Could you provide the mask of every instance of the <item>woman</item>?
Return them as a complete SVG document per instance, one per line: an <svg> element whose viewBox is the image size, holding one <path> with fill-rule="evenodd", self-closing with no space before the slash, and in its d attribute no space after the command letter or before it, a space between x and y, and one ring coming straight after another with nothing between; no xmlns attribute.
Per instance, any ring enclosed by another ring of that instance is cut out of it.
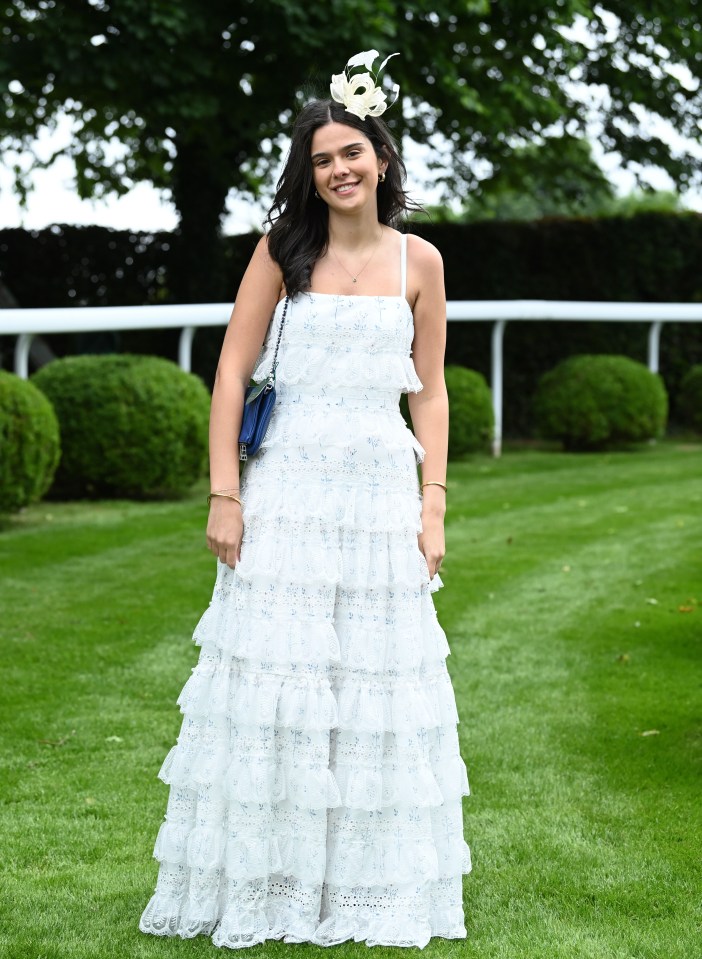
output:
<svg viewBox="0 0 702 959"><path fill-rule="evenodd" d="M180 735L158 775L170 785L169 802L153 855L161 862L156 890L141 918L140 930L157 935L211 935L215 945L239 949L273 938L330 945L350 939L374 944L423 947L431 937L465 938L461 889L471 859L462 832L461 796L469 794L466 771L458 750L455 701L444 660L449 650L432 602L443 555L448 411L444 380L445 298L441 257L429 243L394 228L410 205L403 188L405 170L387 126L378 117L386 101L367 74L364 104L358 105L358 85L340 75L331 91L339 99L308 103L295 122L291 148L268 221L272 229L258 244L241 284L223 345L212 399L210 443L212 493L206 543L218 559L214 596L193 635L202 653L178 701L185 716ZM246 385L269 376L279 335L275 409L264 442L239 479L238 440ZM400 392L408 392L416 440L399 414ZM348 62L371 64L373 51ZM421 495L415 466L423 460Z"/></svg>

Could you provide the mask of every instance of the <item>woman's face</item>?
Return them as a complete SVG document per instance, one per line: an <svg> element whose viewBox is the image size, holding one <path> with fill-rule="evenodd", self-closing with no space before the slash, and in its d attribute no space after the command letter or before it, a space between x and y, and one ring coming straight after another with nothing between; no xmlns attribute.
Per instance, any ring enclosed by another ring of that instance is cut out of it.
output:
<svg viewBox="0 0 702 959"><path fill-rule="evenodd" d="M379 174L387 169L387 161L377 156L369 139L358 129L341 123L333 122L317 128L313 136L311 146L311 157L314 185L321 199L332 209L341 212L356 212L370 202L375 203Z"/></svg>

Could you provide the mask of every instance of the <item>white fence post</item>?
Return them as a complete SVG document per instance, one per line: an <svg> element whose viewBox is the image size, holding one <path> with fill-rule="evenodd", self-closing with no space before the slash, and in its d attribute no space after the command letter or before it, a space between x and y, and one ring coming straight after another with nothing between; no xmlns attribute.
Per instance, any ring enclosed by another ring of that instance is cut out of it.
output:
<svg viewBox="0 0 702 959"><path fill-rule="evenodd" d="M663 320L657 320L652 323L649 329L648 342L648 366L650 371L654 373L659 373L659 354L660 336L663 324Z"/></svg>
<svg viewBox="0 0 702 959"><path fill-rule="evenodd" d="M494 420L494 429L492 443L493 456L497 457L501 456L502 446L503 412L503 347L504 331L507 323L506 319L499 319L493 324L491 339L491 386Z"/></svg>
<svg viewBox="0 0 702 959"><path fill-rule="evenodd" d="M189 326L182 329L179 340L179 364L182 370L186 372L191 372L192 366L191 358L192 356L192 344L196 329L194 326Z"/></svg>
<svg viewBox="0 0 702 959"><path fill-rule="evenodd" d="M35 333L20 333L15 344L14 361L14 368L16 375L26 380L29 375L29 353L32 341L34 337Z"/></svg>

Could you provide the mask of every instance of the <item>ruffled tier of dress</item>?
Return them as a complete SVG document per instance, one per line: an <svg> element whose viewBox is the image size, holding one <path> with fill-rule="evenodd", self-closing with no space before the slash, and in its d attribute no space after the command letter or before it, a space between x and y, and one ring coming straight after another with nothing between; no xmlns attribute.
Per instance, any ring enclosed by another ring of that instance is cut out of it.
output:
<svg viewBox="0 0 702 959"><path fill-rule="evenodd" d="M260 827L247 816L246 804L230 805L230 816L236 813L250 831L246 837L212 825L200 826L178 821L166 821L160 827L153 854L162 863L185 866L201 875L211 871L219 880L223 872L229 880L266 879L271 876L292 876L304 884L346 887L420 884L459 875L470 862L466 843L454 843L443 831L446 809L431 809L418 816L408 807L392 817L392 831L380 832L373 811L340 809L329 814L329 836L318 835L319 818L307 817L306 832L298 822L278 821L279 813L296 813L297 820L305 818L295 802L281 800L285 805L272 817L263 817ZM372 841L358 836L365 830L376 833ZM400 826L407 834L398 839Z"/></svg>
<svg viewBox="0 0 702 959"><path fill-rule="evenodd" d="M182 711L189 717L193 732L186 726L180 739L192 738L198 747L217 737L231 735L231 722L243 725L289 727L307 731L337 728L373 734L411 732L456 724L458 719L452 685L443 660L438 660L434 668L421 668L416 675L397 677L351 670L337 665L323 673L274 670L240 661L233 665L216 661L217 652L213 651L211 660L201 656L177 701Z"/></svg>
<svg viewBox="0 0 702 959"><path fill-rule="evenodd" d="M282 343L276 409L261 450L247 465L242 481L245 532L240 561L234 570L219 562L212 600L193 632L200 656L177 700L183 716L180 733L158 774L169 787L168 806L153 849L159 865L158 885L139 922L143 932L166 936L211 935L214 945L241 949L270 939L331 945L348 940L387 945L424 947L431 936L465 937L460 878L472 868L462 826L462 797L469 794L466 768L459 751L456 702L446 664L449 647L431 596L442 584L438 574L431 579L416 537L423 527L416 468L425 453L398 413L399 390L420 388L410 355L412 318L404 298L311 298L302 310L293 302ZM257 373L270 364L275 322L264 346Z"/></svg>
<svg viewBox="0 0 702 959"><path fill-rule="evenodd" d="M275 383L288 387L316 388L328 386L342 391L347 402L364 389L375 395L385 390L418 392L423 388L411 356L414 328L412 314L404 297L370 297L328 296L324 294L302 294L299 301L290 305L281 340ZM253 379L258 383L270 374L283 309L279 305L253 372Z"/></svg>

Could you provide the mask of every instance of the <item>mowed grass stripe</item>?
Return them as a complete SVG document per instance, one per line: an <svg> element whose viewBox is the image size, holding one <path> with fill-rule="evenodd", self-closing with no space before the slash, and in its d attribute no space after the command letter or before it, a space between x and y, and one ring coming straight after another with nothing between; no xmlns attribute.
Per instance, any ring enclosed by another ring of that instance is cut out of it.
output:
<svg viewBox="0 0 702 959"><path fill-rule="evenodd" d="M502 512L505 487L480 485L480 497L470 499L470 514L449 527L448 588L436 597L454 650L449 661L464 723L459 727L475 793L467 805L467 831L477 865L467 889L479 912L490 916L493 941L503 944L487 955L685 955L684 943L699 922L698 899L689 895L702 880L699 867L683 844L691 816L699 825L699 680L690 669L699 660L700 616L678 610L700 591L699 456L660 470L659 452L642 464L645 483L639 484L639 462L623 462L612 490L594 490L602 463L595 463L584 483L581 471L569 486L569 496L540 474L537 487L553 499L539 503L529 482L523 495L525 471L520 471L509 494L509 512ZM456 602L455 572L466 589L465 605ZM515 917L511 913L516 887L520 904L532 907ZM481 903L483 874L494 900ZM586 491L586 513L573 501ZM486 516L472 515L487 504L494 509ZM463 570L473 567L473 582L467 585ZM674 878L689 897L681 900ZM506 927L513 943L504 943ZM493 701L486 707L486 687Z"/></svg>
<svg viewBox="0 0 702 959"><path fill-rule="evenodd" d="M631 453L579 457L527 452L451 465L445 588L435 598L453 650L449 660L462 721L459 728L474 794L466 803L466 835L474 851L475 871L465 882L468 942L432 941L423 953L430 956L631 959L692 956L697 946L700 835L697 793L700 759L699 678L699 610L685 615L677 608L698 590L701 452L665 444ZM9 956L213 956L210 941L153 940L138 933L135 923L155 880L156 866L149 858L168 792L155 774L181 723L175 699L198 655L189 638L210 597L215 567L205 548L201 490L178 504L41 504L8 525L0 537L1 644L11 667L11 701L3 697L0 713L7 735L0 795L10 922L0 934L0 947ZM268 943L257 955L321 954L315 947ZM336 950L345 959L368 954L365 944L345 944Z"/></svg>
<svg viewBox="0 0 702 959"><path fill-rule="evenodd" d="M76 663L99 653L122 667L145 653L144 638L162 637L166 631L180 632L185 621L195 625L194 613L209 601L216 561L204 547L203 515L189 502L170 508L168 517L163 516L160 504L142 505L135 514L133 503L126 508L109 503L110 526L97 534L91 517L95 510L88 504L89 522L61 522L62 504L51 504L58 521L30 533L35 540L34 549L27 549L28 530L20 530L18 542L12 535L0 534L0 569L5 600L0 632L4 644L14 645L13 663L20 672L25 659L50 657L69 679ZM65 656L72 633L80 633L80 642ZM42 563L37 562L36 553L41 551ZM37 624L42 627L41 637L36 634ZM54 677L45 669L49 682Z"/></svg>

